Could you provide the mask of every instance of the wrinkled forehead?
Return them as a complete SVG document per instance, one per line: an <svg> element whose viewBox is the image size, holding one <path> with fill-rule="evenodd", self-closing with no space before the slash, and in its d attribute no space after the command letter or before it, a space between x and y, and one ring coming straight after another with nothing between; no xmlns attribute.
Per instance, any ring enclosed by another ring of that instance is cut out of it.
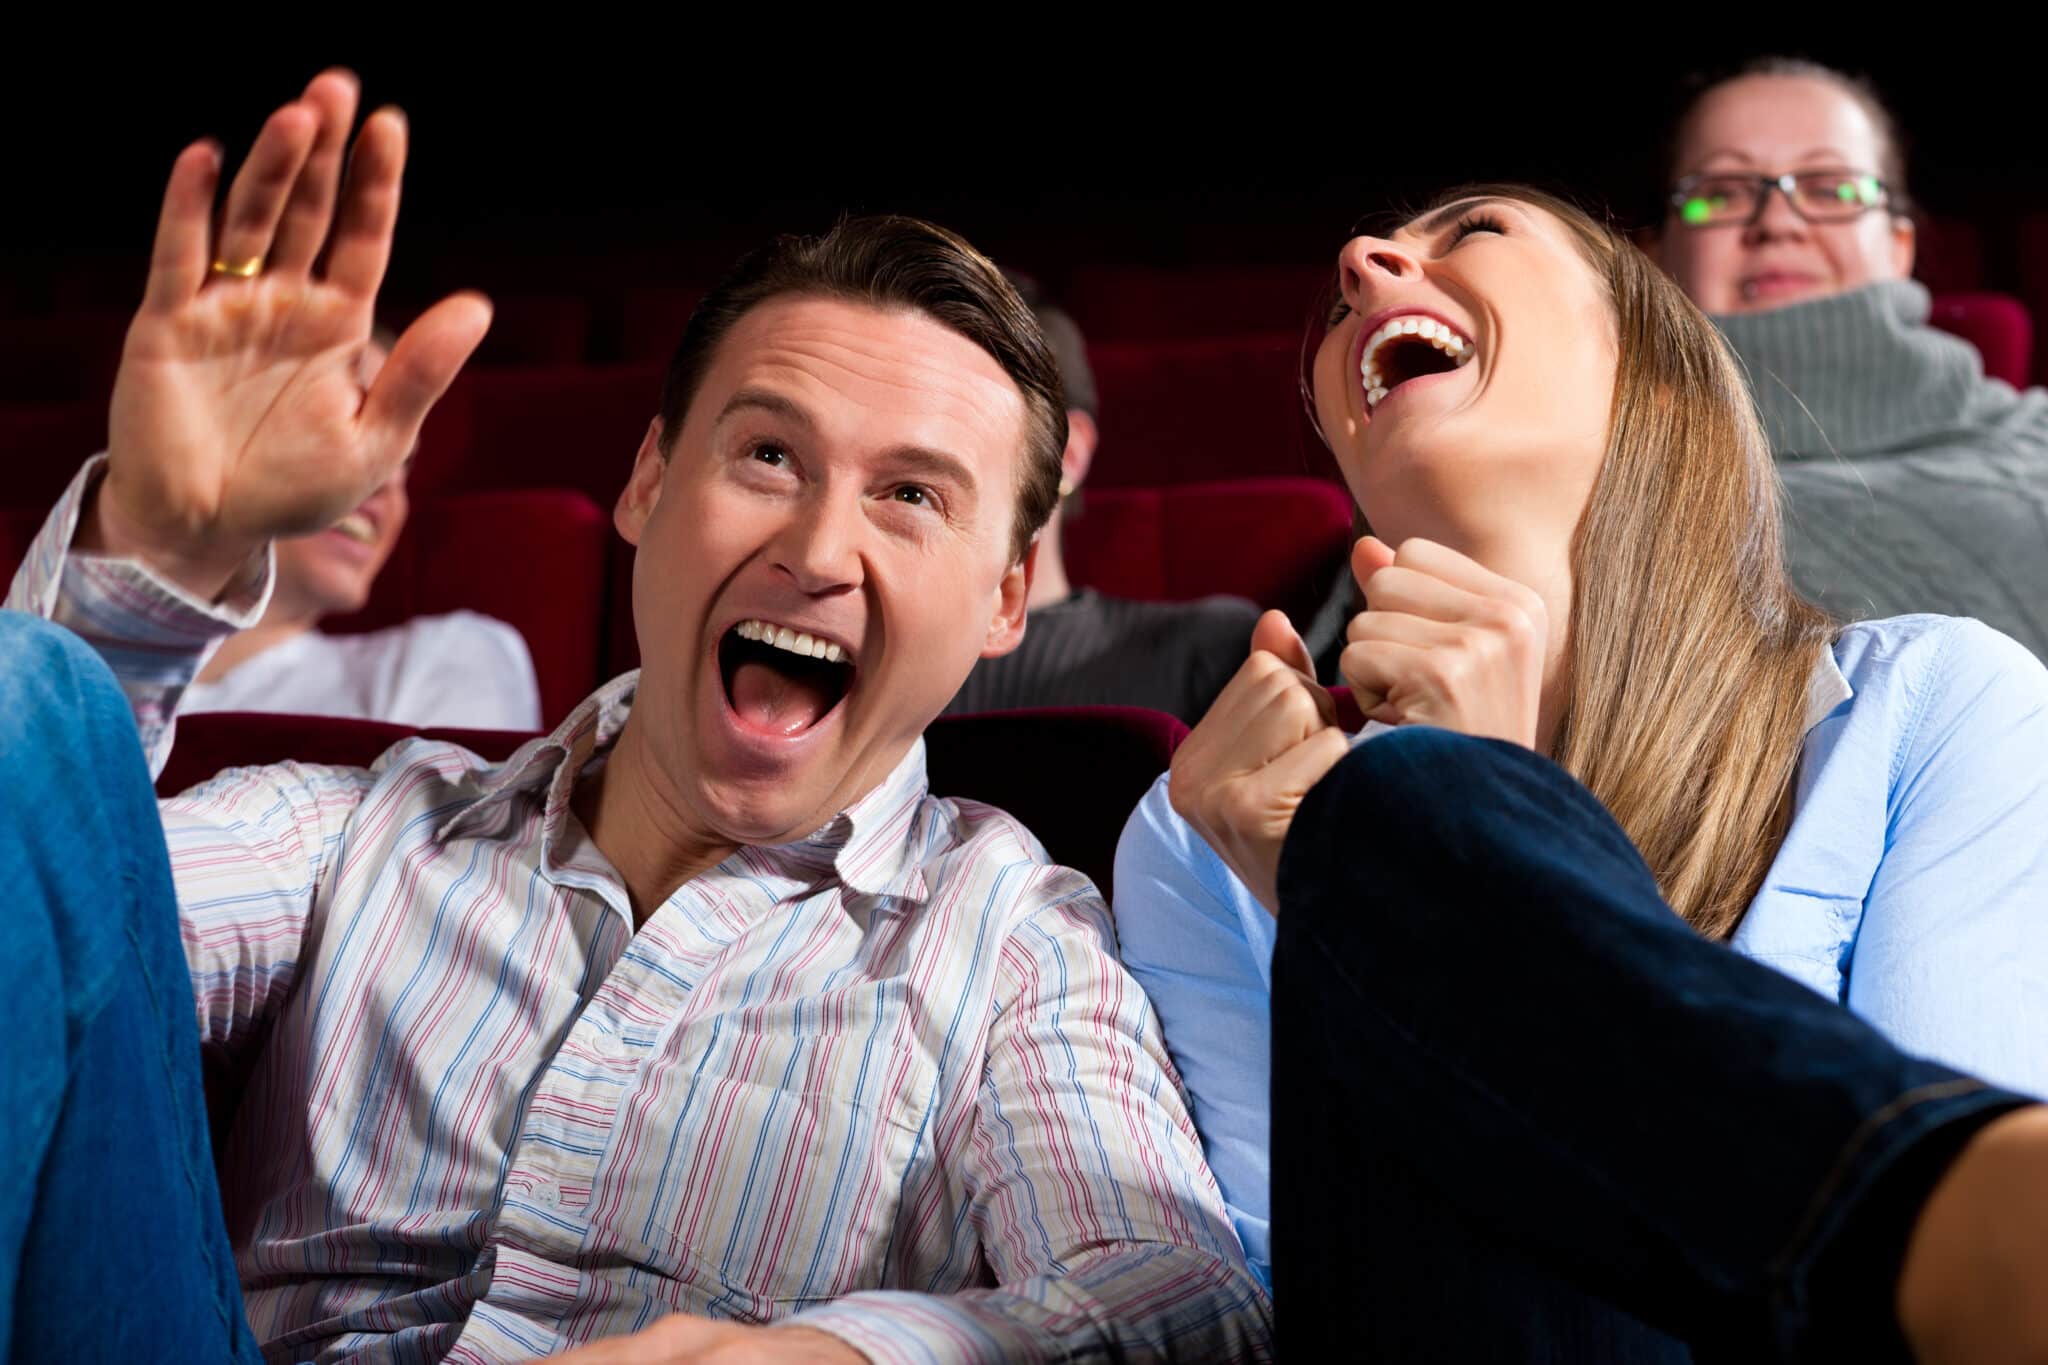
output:
<svg viewBox="0 0 2048 1365"><path fill-rule="evenodd" d="M995 358L974 341L922 311L905 306L882 306L830 296L785 295L767 299L743 315L718 344L688 420L697 421L699 407L713 421L727 396L739 390L768 388L807 409L813 421L863 439L945 445L1013 457L1022 440L1026 404L1021 389Z"/></svg>

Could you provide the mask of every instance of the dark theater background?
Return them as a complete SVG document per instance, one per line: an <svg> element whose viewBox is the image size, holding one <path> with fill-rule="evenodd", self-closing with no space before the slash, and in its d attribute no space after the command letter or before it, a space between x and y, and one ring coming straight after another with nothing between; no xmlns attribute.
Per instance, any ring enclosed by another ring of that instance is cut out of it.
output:
<svg viewBox="0 0 2048 1365"><path fill-rule="evenodd" d="M367 101L408 110L414 146L394 258L379 312L393 324L455 287L483 288L499 306L491 336L429 420L411 478L416 518L368 610L329 628L356 631L463 605L513 620L533 644L550 719L636 656L624 586L628 561L606 518L655 403L663 365L696 298L740 250L777 231L822 229L842 212L909 211L955 226L1004 265L1036 275L1083 325L1102 396L1102 447L1067 552L1080 581L1141 598L1233 591L1298 612L1319 597L1314 569L1349 542L1334 466L1304 419L1297 385L1302 344L1335 251L1359 218L1464 180L1509 176L1572 191L1634 223L1657 208L1656 140L1685 76L1769 51L1800 53L1874 76L1910 134L1915 191L1928 213L1920 273L1962 320L2001 319L1994 373L2040 373L2024 320L2048 311L2048 176L2043 175L2039 78L1975 30L1866 40L1734 36L1678 43L1670 14L1639 28L1582 16L1472 49L1472 33L1498 23L1473 11L1444 9L1302 21L1297 32L1221 34L1214 19L1148 17L1153 33L1105 38L1111 16L1022 13L1000 34L988 14L843 20L834 34L779 11L703 23L700 15L470 16L467 43L420 40L423 16L351 11L318 41L252 35L266 24L103 35L14 43L0 70L8 191L0 221L0 445L11 476L0 506L0 544L12 564L81 459L100 447L121 334L139 297L163 176L185 142L211 133L236 163L264 117L328 63L358 70ZM1242 520L1245 478L1314 480L1305 496L1327 533L1255 582L1225 575L1198 527ZM517 533L565 560L510 581L487 568L515 513L550 527L565 514L535 490L574 496L576 531Z"/></svg>
<svg viewBox="0 0 2048 1365"><path fill-rule="evenodd" d="M1569 42L1553 31L1467 53L1445 44L1441 9L1427 34L1404 32L1387 14L1303 23L1297 39L1098 39L1099 17L1035 18L1014 40L925 27L900 41L869 29L844 45L772 32L707 34L507 18L505 33L568 35L560 42L483 38L476 46L342 35L320 40L122 42L119 57L95 56L80 42L14 46L0 99L10 133L8 213L0 216L0 301L12 314L131 304L165 168L187 138L215 133L236 158L264 114L330 61L360 70L369 103L397 102L411 113L415 150L391 287L403 302L458 283L525 295L700 284L740 247L773 230L817 228L841 210L904 210L936 217L1057 287L1070 271L1098 265L1302 265L1326 259L1358 215L1454 181L1487 176L1542 179L1639 216L1651 181L1651 145L1680 78L1762 50L1790 50L1874 75L1911 135L1915 189L1932 214L1976 228L1960 259L1929 261L1958 282L2019 291L2025 283L2015 234L2027 212L2048 209L2039 73L1999 55L1995 38L1916 33L1889 40L1775 41L1767 34L1681 43L1668 34L1579 21ZM619 343L599 317L594 357Z"/></svg>

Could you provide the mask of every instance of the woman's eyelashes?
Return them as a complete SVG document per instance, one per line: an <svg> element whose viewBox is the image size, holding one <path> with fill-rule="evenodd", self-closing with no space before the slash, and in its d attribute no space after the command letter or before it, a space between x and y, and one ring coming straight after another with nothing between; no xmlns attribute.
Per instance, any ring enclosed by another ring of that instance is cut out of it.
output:
<svg viewBox="0 0 2048 1365"><path fill-rule="evenodd" d="M1448 237L1446 249L1454 248L1471 235L1482 232L1504 235L1506 230L1501 219L1491 213L1480 211L1465 216L1454 225Z"/></svg>

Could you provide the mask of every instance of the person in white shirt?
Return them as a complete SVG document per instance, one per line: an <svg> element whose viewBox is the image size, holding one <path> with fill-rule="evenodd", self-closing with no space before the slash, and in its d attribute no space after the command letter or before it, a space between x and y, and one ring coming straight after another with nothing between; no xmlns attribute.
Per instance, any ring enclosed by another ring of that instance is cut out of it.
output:
<svg viewBox="0 0 2048 1365"><path fill-rule="evenodd" d="M535 730L543 723L537 677L524 637L507 623L469 610L419 617L377 631L343 634L320 631L321 621L362 610L404 527L410 510L403 466L328 530L276 541L276 579L272 599L259 623L224 640L183 696L178 713L249 711L374 719L422 727ZM363 353L363 383L370 384L388 354L389 339L380 337Z"/></svg>

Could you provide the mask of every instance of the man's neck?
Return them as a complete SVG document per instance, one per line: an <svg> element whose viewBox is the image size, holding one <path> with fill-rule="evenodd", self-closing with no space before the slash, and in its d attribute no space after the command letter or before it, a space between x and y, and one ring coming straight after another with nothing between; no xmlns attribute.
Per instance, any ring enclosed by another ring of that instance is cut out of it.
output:
<svg viewBox="0 0 2048 1365"><path fill-rule="evenodd" d="M312 630L318 618L310 617L272 620L268 614L258 624L228 637L208 660L196 680L201 683L216 683L251 659Z"/></svg>
<svg viewBox="0 0 2048 1365"><path fill-rule="evenodd" d="M668 795L645 751L645 737L636 715L630 715L605 764L579 782L571 804L592 840L624 881L637 928L681 886L724 861L738 846L694 830L679 803Z"/></svg>

